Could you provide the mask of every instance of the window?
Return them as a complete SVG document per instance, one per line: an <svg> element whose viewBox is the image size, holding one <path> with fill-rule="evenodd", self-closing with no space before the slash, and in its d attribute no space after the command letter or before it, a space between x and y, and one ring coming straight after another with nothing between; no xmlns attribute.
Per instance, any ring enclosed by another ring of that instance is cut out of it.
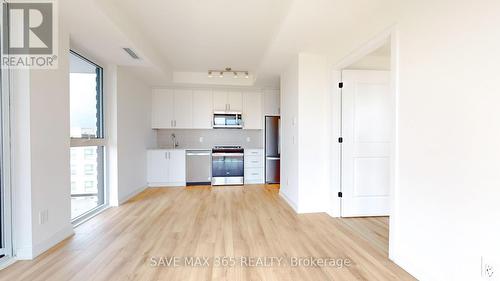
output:
<svg viewBox="0 0 500 281"><path fill-rule="evenodd" d="M95 149L93 148L85 148L84 153L84 158L87 160L94 160L96 157Z"/></svg>
<svg viewBox="0 0 500 281"><path fill-rule="evenodd" d="M105 161L105 146L103 113L103 71L101 67L72 51L70 55L70 122L71 128L70 132L71 144L71 194L72 218L75 223L94 214L101 208L106 205L105 187L104 183L105 173L104 165Z"/></svg>
<svg viewBox="0 0 500 281"><path fill-rule="evenodd" d="M95 182L93 181L85 181L85 191L88 192L93 191L94 189Z"/></svg>
<svg viewBox="0 0 500 281"><path fill-rule="evenodd" d="M96 173L95 168L94 170L94 165L90 164L85 164L85 166L84 171L85 175L95 175Z"/></svg>

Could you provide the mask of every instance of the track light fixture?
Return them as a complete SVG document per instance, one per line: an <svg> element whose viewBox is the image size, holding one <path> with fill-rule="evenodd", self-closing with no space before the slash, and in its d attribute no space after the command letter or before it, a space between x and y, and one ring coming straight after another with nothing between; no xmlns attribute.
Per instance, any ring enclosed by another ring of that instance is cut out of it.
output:
<svg viewBox="0 0 500 281"><path fill-rule="evenodd" d="M232 73L234 78L238 78L243 77L247 79L249 78L249 73L248 71L232 70L232 68L231 67L227 67L223 70L218 70L214 69L212 70L208 70L208 77L211 78L213 77L213 73L219 73L219 77L222 78L223 78L225 73Z"/></svg>

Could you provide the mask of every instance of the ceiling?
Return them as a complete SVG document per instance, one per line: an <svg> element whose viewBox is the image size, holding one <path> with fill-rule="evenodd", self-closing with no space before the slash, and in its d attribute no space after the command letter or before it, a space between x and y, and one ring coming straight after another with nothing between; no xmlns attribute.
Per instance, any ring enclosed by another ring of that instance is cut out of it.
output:
<svg viewBox="0 0 500 281"><path fill-rule="evenodd" d="M255 85L266 87L279 87L279 74L299 52L312 52L322 54L335 61L368 38L386 28L391 22L391 4L395 0L251 0L150 0L146 1L128 0L73 0L61 2L64 18L68 24L73 45L108 63L137 67L137 74L153 86L171 84L176 72L206 73L207 69L218 69L229 67L240 70L249 70L255 78ZM134 61L123 51L123 47L132 48L142 59Z"/></svg>

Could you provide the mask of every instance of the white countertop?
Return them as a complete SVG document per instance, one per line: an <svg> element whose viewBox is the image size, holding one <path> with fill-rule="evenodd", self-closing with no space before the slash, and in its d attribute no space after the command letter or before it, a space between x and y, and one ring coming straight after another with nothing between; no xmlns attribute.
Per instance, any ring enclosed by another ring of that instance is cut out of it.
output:
<svg viewBox="0 0 500 281"><path fill-rule="evenodd" d="M166 148L148 148L148 150L184 150L201 151L207 151L207 150L211 151L212 149L212 147L208 148L189 148L179 147L174 149L172 148L164 147ZM262 150L264 148L243 148L246 149L260 149Z"/></svg>

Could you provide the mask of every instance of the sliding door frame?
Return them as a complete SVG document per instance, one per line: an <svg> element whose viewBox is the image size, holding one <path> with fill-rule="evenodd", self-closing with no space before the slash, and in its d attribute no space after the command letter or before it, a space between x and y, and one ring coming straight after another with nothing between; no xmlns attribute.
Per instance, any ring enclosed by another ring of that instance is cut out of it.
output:
<svg viewBox="0 0 500 281"><path fill-rule="evenodd" d="M3 261L10 259L13 256L12 245L12 200L11 177L11 143L10 122L11 118L10 103L10 83L11 69L8 67L3 67L0 70L0 114L0 174L0 218L1 230L0 237L1 241L0 250L0 268ZM4 5L1 11L0 20L3 24L3 9L9 4L3 0L0 5ZM0 42L0 51L4 57L10 54L3 55L4 39L1 35Z"/></svg>

